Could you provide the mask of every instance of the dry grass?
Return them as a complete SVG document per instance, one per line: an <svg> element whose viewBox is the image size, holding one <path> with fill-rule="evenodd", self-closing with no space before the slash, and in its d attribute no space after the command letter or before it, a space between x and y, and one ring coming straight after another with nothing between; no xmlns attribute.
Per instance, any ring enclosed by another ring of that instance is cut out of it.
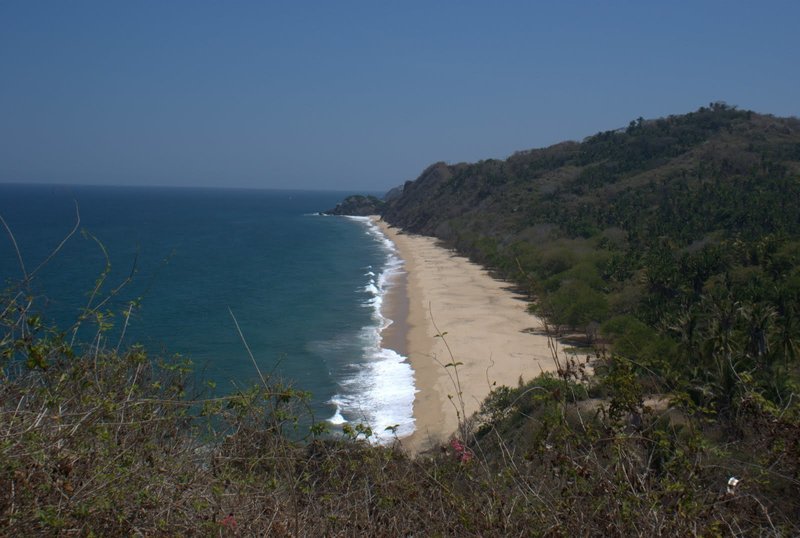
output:
<svg viewBox="0 0 800 538"><path fill-rule="evenodd" d="M798 529L786 503L774 503L756 483L765 476L742 468L743 487L730 496L724 490L730 460L697 444L700 438L675 430L642 407L635 390L588 416L575 402L586 396L577 362L561 361L560 377L539 379L529 386L496 391L484 406L483 413L461 428L467 457L457 443L411 459L399 443L391 447L372 446L357 430L345 437L327 437L318 426L303 440L287 434L304 411L305 394L265 378L264 385L223 398L203 399L192 396L188 363L156 361L136 347L121 353L95 346L76 351L55 335L34 328L27 310L6 307L2 350L4 361L0 386L0 528L1 535L156 536L530 536L581 536L794 534ZM779 483L791 494L798 492L796 475ZM630 421L631 411L642 415L636 427Z"/></svg>

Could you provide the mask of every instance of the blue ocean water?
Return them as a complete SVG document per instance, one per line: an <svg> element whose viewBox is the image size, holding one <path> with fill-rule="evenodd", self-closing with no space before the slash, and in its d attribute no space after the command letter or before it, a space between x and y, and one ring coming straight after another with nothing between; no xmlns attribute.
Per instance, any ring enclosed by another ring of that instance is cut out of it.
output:
<svg viewBox="0 0 800 538"><path fill-rule="evenodd" d="M66 327L75 321L109 260L111 269L99 298L110 297L104 308L115 314L116 331L109 331L107 345L116 346L130 301L138 301L125 332L124 344L141 343L153 354L179 354L189 357L223 393L257 381L257 374L239 336L228 308L233 312L261 370L291 381L296 387L312 392L315 416L339 425L345 421L367 421L379 434L387 426L399 425L400 436L413 432L412 408L414 389L411 368L396 351L381 348L380 332L390 321L380 314L383 297L402 264L391 243L367 219L318 216L316 212L334 206L343 193L333 192L22 185L0 185L0 214L12 229L28 273L43 261L75 224L77 200L81 229L35 277L32 289L45 316ZM0 229L0 281L10 286L19 281L23 273L6 232ZM132 279L114 295L110 293L132 275Z"/></svg>

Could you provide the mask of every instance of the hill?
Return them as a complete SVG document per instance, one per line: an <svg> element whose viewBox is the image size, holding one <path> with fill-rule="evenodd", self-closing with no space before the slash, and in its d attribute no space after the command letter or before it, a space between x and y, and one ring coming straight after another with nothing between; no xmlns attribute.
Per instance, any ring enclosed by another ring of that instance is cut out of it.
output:
<svg viewBox="0 0 800 538"><path fill-rule="evenodd" d="M507 159L454 164L437 163L403 186L402 194L386 203L383 219L409 232L431 235L529 291L532 309L549 321L556 334L580 334L597 376L578 385L590 388L581 401L593 395L639 422L657 400L672 434L689 424L708 445L725 452L732 446L754 467L791 460L793 483L780 486L775 476L761 475L764 495L781 497L784 486L797 493L799 461L796 441L764 440L763 420L784 424L781 436L797 428L797 395L800 388L800 119L768 116L714 102L694 112L657 119L631 121L627 128L601 132L584 140L516 153ZM488 432L503 440L498 457L512 445L516 451L539 453L543 421L529 420L543 411L528 394L532 386L496 392L484 405L491 419L477 434ZM739 473L731 460L722 457L732 477ZM788 509L797 522L799 506Z"/></svg>
<svg viewBox="0 0 800 538"><path fill-rule="evenodd" d="M410 231L439 237L480 258L493 253L482 241L489 240L503 251L518 241L543 238L589 238L622 230L632 239L666 235L684 245L718 231L751 237L781 231L797 233L800 227L794 202L800 193L797 176L800 171L800 121L796 118L777 118L718 104L691 113L652 120L635 119L627 128L598 133L581 142L566 142L546 148L519 152L504 161L487 160L472 164L434 164L423 172L417 180L406 183L401 196L390 201L382 213L386 220Z"/></svg>
<svg viewBox="0 0 800 538"><path fill-rule="evenodd" d="M352 195L346 198L332 209L323 212L323 214L330 215L365 216L379 214L384 205L383 201L374 196Z"/></svg>
<svg viewBox="0 0 800 538"><path fill-rule="evenodd" d="M709 279L747 261L720 258L720 248L728 255L766 241L775 251L791 251L800 233L800 120L757 114L714 102L692 113L653 120L636 119L625 129L603 132L579 142L565 142L548 148L519 152L504 161L488 160L472 164L433 164L416 180L405 184L402 195L389 201L383 209L383 219L410 232L436 236L465 255L528 287L537 300L537 309L556 325L582 329L623 314L633 314L651 324L671 321L680 304L686 305L698 299ZM565 303L576 297L590 300L577 309Z"/></svg>

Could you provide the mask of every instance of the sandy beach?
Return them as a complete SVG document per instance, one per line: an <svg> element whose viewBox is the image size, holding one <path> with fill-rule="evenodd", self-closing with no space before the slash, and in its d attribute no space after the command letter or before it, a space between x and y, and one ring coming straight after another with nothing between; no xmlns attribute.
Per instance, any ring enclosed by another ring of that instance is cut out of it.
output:
<svg viewBox="0 0 800 538"><path fill-rule="evenodd" d="M375 218L381 229L395 244L405 263L405 279L398 287L399 293L388 296L387 309L396 321L386 339L405 338L405 350L414 371L417 393L414 401L415 433L401 441L406 449L415 453L445 440L458 428L458 414L469 416L479 409L481 403L495 385L516 386L521 376L526 381L543 372L555 370L547 337L541 334L542 321L527 312L525 299L510 289L510 284L492 278L486 270L438 245L436 239L402 232ZM445 364L458 362L457 371ZM445 332L444 339L435 335Z"/></svg>

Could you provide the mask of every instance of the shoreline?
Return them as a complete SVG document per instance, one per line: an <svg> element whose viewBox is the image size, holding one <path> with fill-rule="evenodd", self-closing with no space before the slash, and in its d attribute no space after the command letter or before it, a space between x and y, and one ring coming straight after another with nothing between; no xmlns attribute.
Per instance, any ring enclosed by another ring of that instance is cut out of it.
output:
<svg viewBox="0 0 800 538"><path fill-rule="evenodd" d="M408 330L408 322L409 300L407 289L408 272L404 268L394 275L386 292L381 313L385 319L391 320L390 324L381 331L381 347L393 350L404 357L408 356L406 337Z"/></svg>
<svg viewBox="0 0 800 538"><path fill-rule="evenodd" d="M384 302L385 316L394 321L382 334L384 345L407 357L413 371L416 392L413 405L414 433L401 439L403 447L411 453L418 453L447 441L458 429L459 417L468 418L479 409L481 404L495 386L516 386L520 379L527 381L543 372L556 370L548 337L538 332L543 328L542 320L526 311L527 301L511 289L512 284L494 279L484 268L440 246L435 238L410 234L389 225L378 217L369 217L393 243L405 265L402 275L393 285ZM438 338L436 327L446 335ZM457 369L444 365L457 362Z"/></svg>

